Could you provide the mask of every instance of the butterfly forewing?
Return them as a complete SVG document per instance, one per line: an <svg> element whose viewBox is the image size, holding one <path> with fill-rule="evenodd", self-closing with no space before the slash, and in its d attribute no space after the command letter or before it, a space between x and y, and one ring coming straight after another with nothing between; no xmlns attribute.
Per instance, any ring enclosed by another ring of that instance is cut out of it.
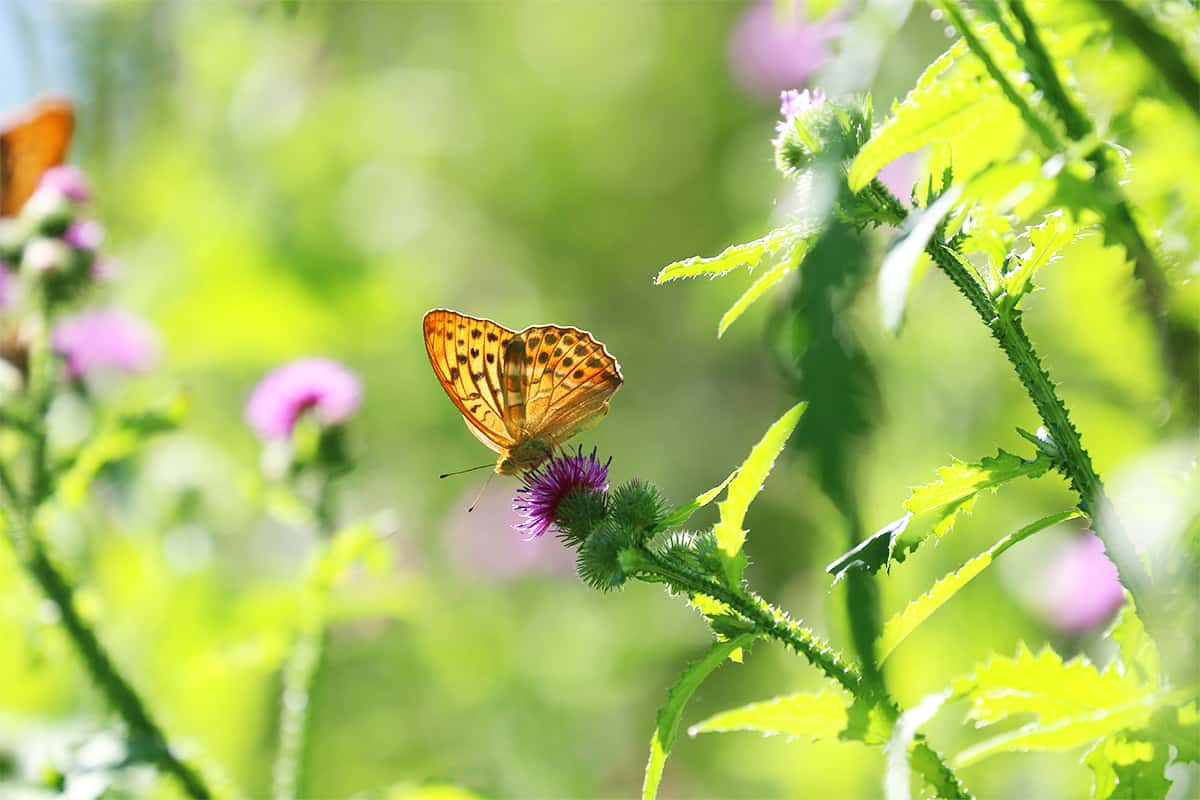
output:
<svg viewBox="0 0 1200 800"><path fill-rule="evenodd" d="M610 398L623 382L618 363L590 333L572 327L536 326L521 331L519 335L525 344L525 428L529 435L559 443L595 423L607 413Z"/></svg>
<svg viewBox="0 0 1200 800"><path fill-rule="evenodd" d="M7 217L15 216L34 191L46 170L63 162L69 145L74 125L74 115L72 105L65 101L52 100L36 104L28 115L0 131L0 216Z"/></svg>
<svg viewBox="0 0 1200 800"><path fill-rule="evenodd" d="M489 320L479 319L442 309L427 312L424 319L424 337L430 361L443 388L463 415L468 426L484 444L499 453L505 453L516 441L505 422L502 375L504 349L515 333Z"/></svg>

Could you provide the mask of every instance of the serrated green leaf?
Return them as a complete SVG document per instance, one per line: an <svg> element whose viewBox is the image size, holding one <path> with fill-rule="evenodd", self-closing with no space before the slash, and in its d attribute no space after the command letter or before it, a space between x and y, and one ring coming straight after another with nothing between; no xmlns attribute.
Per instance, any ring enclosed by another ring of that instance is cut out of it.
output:
<svg viewBox="0 0 1200 800"><path fill-rule="evenodd" d="M1015 266L1004 275L1004 287L1007 294L1006 305L1011 308L1030 288L1032 279L1039 270L1058 259L1060 252L1078 235L1079 227L1072 217L1060 210L1046 216L1042 224L1028 230L1029 247L1019 254L1014 253L1010 261Z"/></svg>
<svg viewBox="0 0 1200 800"><path fill-rule="evenodd" d="M724 500L718 503L720 518L713 530L725 569L725 578L729 585L738 585L746 562L742 549L746 536L743 526L745 516L751 502L761 491L766 479L804 412L806 404L800 403L794 406L770 427L745 460L730 483Z"/></svg>
<svg viewBox="0 0 1200 800"><path fill-rule="evenodd" d="M740 731L754 731L766 734L780 734L817 740L837 737L847 724L847 704L844 695L834 692L797 693L743 706L718 713L690 727L687 734L694 736L703 733Z"/></svg>
<svg viewBox="0 0 1200 800"><path fill-rule="evenodd" d="M700 495L694 500L674 508L656 527L656 532L673 528L680 526L687 522L696 511L713 501L727 487L737 474L738 470L735 469L718 485Z"/></svg>
<svg viewBox="0 0 1200 800"><path fill-rule="evenodd" d="M999 118L1014 115L999 88L986 78L982 64L970 54L965 42L958 41L924 71L914 88L899 103L893 104L889 117L857 154L848 171L848 181L852 191L860 191L889 163L898 157L930 145L942 143L951 136L961 136L977 130L987 134L987 127ZM999 37L993 26L981 33L989 39Z"/></svg>
<svg viewBox="0 0 1200 800"><path fill-rule="evenodd" d="M1093 773L1093 800L1163 800L1167 795L1172 783L1165 775L1167 752L1164 746L1122 735L1116 735L1102 740L1085 756L1084 762Z"/></svg>
<svg viewBox="0 0 1200 800"><path fill-rule="evenodd" d="M1017 477L1038 477L1053 467L1053 460L1046 453L1040 453L1030 461L1000 450L996 456L983 458L979 463L971 464L956 460L952 464L937 471L939 480L914 489L904 506L909 513L887 525L827 566L825 570L839 580L849 569L862 569L873 573L893 561L902 562L909 553L917 549L931 534L942 538L951 531L960 514L969 511L980 493L987 490L994 490L1004 483Z"/></svg>
<svg viewBox="0 0 1200 800"><path fill-rule="evenodd" d="M999 555L1020 541L1036 533L1065 521L1086 516L1079 510L1070 510L1040 519L1003 538L986 551L966 562L957 570L938 580L929 591L912 601L899 613L886 622L876 643L877 660L881 663L922 623L947 602L960 590L992 564Z"/></svg>
<svg viewBox="0 0 1200 800"><path fill-rule="evenodd" d="M1106 636L1118 645L1118 652L1124 671L1128 674L1134 674L1144 683L1152 688L1158 688L1160 684L1160 660L1156 644L1148 635L1138 614L1132 596L1126 591L1125 602Z"/></svg>
<svg viewBox="0 0 1200 800"><path fill-rule="evenodd" d="M911 800L911 784L910 753L920 727L928 722L951 696L951 692L948 690L927 696L915 706L902 714L895 724L892 735L886 746L886 767L884 785L886 800Z"/></svg>
<svg viewBox="0 0 1200 800"><path fill-rule="evenodd" d="M133 455L150 437L176 429L185 417L189 408L186 396L178 392L157 407L120 415L102 427L99 432L88 440L74 457L60 478L58 486L58 499L69 508L78 508L84 502L89 488L100 470L107 465Z"/></svg>
<svg viewBox="0 0 1200 800"><path fill-rule="evenodd" d="M766 257L789 247L802 233L796 226L786 226L772 231L762 238L745 243L732 245L714 257L694 257L672 263L662 269L654 279L656 285L675 280L700 276L718 277L741 267L746 267L752 270Z"/></svg>
<svg viewBox="0 0 1200 800"><path fill-rule="evenodd" d="M1159 708L1152 717L1150 730L1145 733L1147 737L1162 745L1175 748L1174 762L1185 763L1200 763L1200 716L1196 701L1181 704L1176 708Z"/></svg>
<svg viewBox="0 0 1200 800"><path fill-rule="evenodd" d="M781 281L798 268L808 250L812 239L800 238L793 241L790 247L774 265L757 278L751 286L747 289L721 318L718 327L718 338L760 297L770 288Z"/></svg>
<svg viewBox="0 0 1200 800"><path fill-rule="evenodd" d="M666 760L677 735L680 720L684 707L700 684L736 650L749 644L756 636L748 633L727 641L714 643L704 656L688 665L675 683L669 690L666 704L659 709L656 722L656 729L650 744L650 754L646 768L642 794L643 800L652 800L656 797Z"/></svg>

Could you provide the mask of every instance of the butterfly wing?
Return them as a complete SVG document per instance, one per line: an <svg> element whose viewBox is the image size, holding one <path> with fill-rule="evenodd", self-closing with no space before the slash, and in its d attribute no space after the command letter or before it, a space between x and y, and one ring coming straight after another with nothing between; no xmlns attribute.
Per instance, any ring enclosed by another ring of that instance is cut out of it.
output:
<svg viewBox="0 0 1200 800"><path fill-rule="evenodd" d="M435 309L426 313L423 324L425 342L431 364L444 390L463 415L467 426L481 442L499 454L506 454L517 440L506 422L502 377L505 349L516 334L492 321L468 316L446 309Z"/></svg>
<svg viewBox="0 0 1200 800"><path fill-rule="evenodd" d="M72 105L67 101L49 100L36 104L31 113L0 132L0 216L7 217L15 216L34 191L46 170L63 162L74 128L74 114Z"/></svg>
<svg viewBox="0 0 1200 800"><path fill-rule="evenodd" d="M575 328L545 325L527 328L520 332L509 349L511 357L518 338L522 349L521 398L524 411L523 427L531 438L542 439L558 444L599 422L607 412L610 399L623 382L618 362L590 333ZM506 373L517 368L506 364Z"/></svg>

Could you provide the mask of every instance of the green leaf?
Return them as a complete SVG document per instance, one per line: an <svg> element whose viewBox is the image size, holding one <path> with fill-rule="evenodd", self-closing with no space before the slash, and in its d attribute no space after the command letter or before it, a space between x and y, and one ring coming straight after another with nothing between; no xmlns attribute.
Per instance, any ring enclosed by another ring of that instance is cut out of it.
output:
<svg viewBox="0 0 1200 800"><path fill-rule="evenodd" d="M900 156L933 144L939 144L953 136L960 137L976 132L987 135L988 128L1004 117L1013 117L1014 113L997 86L986 78L984 67L969 51L965 43L959 40L926 69L915 86L903 100L893 106L889 117L857 154L848 171L848 182L852 191L859 192L889 163Z"/></svg>
<svg viewBox="0 0 1200 800"><path fill-rule="evenodd" d="M1040 519L1003 538L986 551L968 561L957 570L938 580L929 591L912 601L899 613L886 622L876 643L877 660L881 663L921 624L992 563L1002 553L1020 541L1040 531L1068 520L1086 516L1079 510L1070 510Z"/></svg>
<svg viewBox="0 0 1200 800"><path fill-rule="evenodd" d="M995 491L1001 484L1018 477L1039 477L1053 466L1053 460L1047 453L1039 453L1033 460L1026 460L1000 449L995 457L985 457L978 463L970 464L957 460L937 471L938 481L914 489L904 506L908 514L888 524L827 566L825 570L839 580L849 569L861 569L874 573L894 560L900 563L932 534L942 538L951 531L959 515L970 510L979 494L988 490Z"/></svg>
<svg viewBox="0 0 1200 800"><path fill-rule="evenodd" d="M902 714L894 726L893 733L886 746L886 767L884 785L886 800L911 800L911 781L910 756L919 728L928 722L951 696L951 691L947 691L927 696L915 706Z"/></svg>
<svg viewBox="0 0 1200 800"><path fill-rule="evenodd" d="M706 275L716 278L740 267L746 267L752 270L767 256L788 249L802 233L796 226L786 226L772 231L762 238L745 243L732 245L716 256L704 258L698 256L675 262L662 269L654 279L656 285L675 280Z"/></svg>
<svg viewBox="0 0 1200 800"><path fill-rule="evenodd" d="M760 492L776 460L799 421L806 407L806 403L798 403L771 426L763 437L755 446L730 483L724 500L718 503L720 518L713 530L725 569L725 579L729 585L735 586L740 582L745 563L745 555L741 552L747 533L742 527L749 505Z"/></svg>
<svg viewBox="0 0 1200 800"><path fill-rule="evenodd" d="M895 332L900 326L917 263L923 254L927 244L960 196L961 190L951 187L929 207L910 219L907 234L893 244L880 268L879 281L879 300L882 322L887 330Z"/></svg>
<svg viewBox="0 0 1200 800"><path fill-rule="evenodd" d="M677 507L666 516L656 527L656 532L680 526L687 522L696 511L713 501L730 483L737 474L738 470L734 469L721 483L699 496L694 500Z"/></svg>
<svg viewBox="0 0 1200 800"><path fill-rule="evenodd" d="M703 680L725 661L734 651L747 645L755 638L755 634L747 633L727 641L714 643L704 656L688 665L674 685L669 690L666 704L659 709L656 722L656 729L650 744L650 754L646 769L642 793L643 800L652 800L656 797L667 757L677 736L681 715L686 704Z"/></svg>
<svg viewBox="0 0 1200 800"><path fill-rule="evenodd" d="M1102 740L1084 757L1084 762L1093 773L1093 800L1164 800L1173 783L1165 777L1167 750L1165 746L1122 735L1115 735Z"/></svg>
<svg viewBox="0 0 1200 800"><path fill-rule="evenodd" d="M991 725L1019 714L1032 714L1036 718L1028 724L975 745L960 753L955 763L962 767L999 752L1040 750L1047 751L1071 749L1122 731L1147 729L1157 709L1176 706L1195 697L1196 688L1157 693L1130 674L1124 674L1113 666L1102 672L1082 657L1066 663L1049 647L1036 656L1022 644L1015 658L994 657L969 677L955 682L954 691L971 702L967 716L981 726Z"/></svg>
<svg viewBox="0 0 1200 800"><path fill-rule="evenodd" d="M770 288L781 281L798 268L808 250L812 240L807 238L798 238L792 242L790 248L781 256L776 264L759 276L722 317L718 326L718 337L722 336L725 331L760 297Z"/></svg>
<svg viewBox="0 0 1200 800"><path fill-rule="evenodd" d="M765 734L781 734L794 737L806 737L814 740L836 738L848 723L847 704L844 694L835 692L800 693L778 697L718 713L688 728L690 737L702 733L741 731L755 731Z"/></svg>
<svg viewBox="0 0 1200 800"><path fill-rule="evenodd" d="M151 437L177 428L188 412L188 403L185 394L177 393L168 398L160 406L118 416L87 441L67 466L58 483L58 498L69 508L77 508L83 504L89 488L102 467L128 457L134 453Z"/></svg>
<svg viewBox="0 0 1200 800"><path fill-rule="evenodd" d="M1128 674L1135 674L1145 684L1153 688L1160 687L1160 660L1156 644L1148 635L1138 614L1132 596L1126 591L1125 602L1106 636L1117 644L1119 657L1124 670Z"/></svg>
<svg viewBox="0 0 1200 800"><path fill-rule="evenodd" d="M1030 289L1033 276L1041 269L1059 258L1059 253L1078 235L1079 227L1071 217L1060 210L1046 216L1042 224L1028 230L1029 247L1021 253L1012 255L1011 261L1015 266L1004 275L1004 287L1007 294L1004 305L1010 309Z"/></svg>

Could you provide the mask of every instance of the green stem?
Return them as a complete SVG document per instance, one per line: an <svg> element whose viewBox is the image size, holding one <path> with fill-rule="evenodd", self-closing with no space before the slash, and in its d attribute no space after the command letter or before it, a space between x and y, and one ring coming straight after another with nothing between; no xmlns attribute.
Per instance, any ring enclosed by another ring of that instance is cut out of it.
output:
<svg viewBox="0 0 1200 800"><path fill-rule="evenodd" d="M301 609L304 620L283 672L277 751L273 768L273 800L293 800L304 795L306 766L311 745L311 725L313 696L324 664L327 639L325 612L330 586L310 579L306 585L306 607ZM337 513L333 488L334 476L327 475L322 479L314 509L320 539L311 558L314 576L327 551L328 542L334 533Z"/></svg>
<svg viewBox="0 0 1200 800"><path fill-rule="evenodd" d="M1009 7L1021 28L1024 41L1021 51L1033 73L1037 75L1037 83L1044 93L1049 104L1063 123L1068 136L1073 140L1080 141L1094 132L1095 127L1080 105L1070 94L1060 79L1047 50L1042 41L1040 33L1028 12L1023 0L1009 0Z"/></svg>
<svg viewBox="0 0 1200 800"><path fill-rule="evenodd" d="M1140 13L1130 7L1122 0L1091 0L1093 6L1108 17L1114 28L1127 38L1158 71L1191 112L1200 118L1200 80L1182 55L1181 48Z"/></svg>
<svg viewBox="0 0 1200 800"><path fill-rule="evenodd" d="M900 708L885 692L874 694L866 687L860 674L829 644L791 618L786 612L771 605L760 596L743 587L733 591L706 576L674 563L648 550L642 549L637 552L636 562L642 577L652 580L661 580L677 590L708 596L729 606L753 625L756 633L776 640L803 656L812 664L856 698L878 706L892 723L900 717ZM937 752L922 740L913 746L925 757L914 760L931 786L954 787L956 793L951 800L971 800L972 796Z"/></svg>
<svg viewBox="0 0 1200 800"><path fill-rule="evenodd" d="M992 300L984 293L954 249L940 242L931 241L926 249L934 262L968 298L1012 365L1037 410L1047 430L1059 449L1061 467L1079 498L1079 507L1093 519L1092 529L1106 541L1108 554L1117 566L1139 608L1147 608L1140 602L1139 593L1149 582L1149 577L1138 559L1133 543L1121 527L1097 473L1063 402L1058 396L1055 387L1023 329L1019 312L1015 310L1006 315L1000 314Z"/></svg>
<svg viewBox="0 0 1200 800"><path fill-rule="evenodd" d="M26 513L16 526L10 517L8 524L22 564L57 610L60 624L77 650L93 680L128 727L130 740L148 753L149 759L165 772L175 776L189 797L206 800L212 796L201 775L173 753L164 732L151 715L143 700L122 675L92 629L79 613L74 601L74 589L66 577L55 567L37 534L28 524L33 513Z"/></svg>

